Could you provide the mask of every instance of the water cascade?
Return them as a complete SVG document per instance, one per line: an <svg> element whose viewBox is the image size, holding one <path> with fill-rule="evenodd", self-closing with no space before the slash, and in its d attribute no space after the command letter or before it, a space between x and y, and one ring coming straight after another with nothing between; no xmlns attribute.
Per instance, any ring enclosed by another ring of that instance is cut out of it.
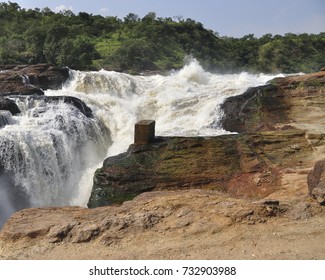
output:
<svg viewBox="0 0 325 280"><path fill-rule="evenodd" d="M24 197L27 201L26 205L34 206L86 205L91 190L94 171L108 155L114 155L124 151L133 141L134 124L141 119L156 119L156 135L167 136L211 136L228 133L217 125L222 116L220 106L227 97L243 93L247 88L263 84L275 76L253 75L247 73L223 75L214 74L204 71L197 61L193 61L180 70L172 72L168 75L136 76L104 70L94 72L70 71L70 78L61 90L46 90L46 96L72 96L80 99L91 108L93 116L88 118L77 108L71 104L63 102L47 102L43 99L23 98L14 99L23 113L13 117L0 130L0 217L2 222L14 211L26 206L19 202ZM20 198L17 202L11 193L6 190L14 187Z"/></svg>

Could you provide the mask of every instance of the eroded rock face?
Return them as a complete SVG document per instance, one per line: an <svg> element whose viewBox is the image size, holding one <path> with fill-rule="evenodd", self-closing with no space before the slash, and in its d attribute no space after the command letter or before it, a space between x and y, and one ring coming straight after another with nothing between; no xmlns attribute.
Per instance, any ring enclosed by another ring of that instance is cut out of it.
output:
<svg viewBox="0 0 325 280"><path fill-rule="evenodd" d="M222 124L226 130L236 132L249 132L297 128L314 133L325 133L325 72L323 71L318 73L274 79L267 85L249 89L242 95L228 98L222 106L224 113Z"/></svg>
<svg viewBox="0 0 325 280"><path fill-rule="evenodd" d="M109 206L92 209L73 207L26 209L14 214L3 227L0 233L0 259L193 259L272 259L324 259L324 208L313 203L300 207L294 200L291 204L269 199L254 201L232 198L225 194L216 191L191 189L179 191L160 191L144 193L118 207Z"/></svg>
<svg viewBox="0 0 325 280"><path fill-rule="evenodd" d="M315 147L325 144L325 134L312 146L306 137L304 131L296 130L279 131L263 132L251 134L231 135L209 138L162 138L155 143L138 147L131 146L128 152L105 160L103 167L97 170L94 176L94 184L88 206L92 208L122 202L132 198L142 192L156 190L179 190L193 188L213 189L226 192L235 197L259 199L269 195L276 190L280 184L282 169L294 166L298 168L307 167L309 158L314 152Z"/></svg>
<svg viewBox="0 0 325 280"><path fill-rule="evenodd" d="M317 161L314 167L310 172L308 175L308 186L309 194L320 203L320 204L325 205L325 160Z"/></svg>
<svg viewBox="0 0 325 280"><path fill-rule="evenodd" d="M213 213L206 216L212 219L210 223L200 226L200 230L205 230L209 231L231 225L232 223L243 222L251 224L258 223L263 223L270 218L283 215L289 207L278 202L260 201L242 203L242 201L228 197L218 192L203 190L187 190L183 192L154 192L142 194L132 201L125 203L119 207L109 206L96 209L89 209L78 207L44 208L39 209L31 208L15 213L12 217L4 226L0 236L0 240L14 242L24 238L32 239L42 239L50 243L64 242L83 243L98 239L105 245L109 245L117 240L131 233L142 232L153 228L157 230L170 229L174 230L193 227L199 230L198 223L203 217L203 213L210 213L208 209L214 209Z"/></svg>
<svg viewBox="0 0 325 280"><path fill-rule="evenodd" d="M288 108L286 104L281 103L279 94L275 85L267 85L248 89L244 94L237 96L228 98L222 106L222 110L224 111L224 116L222 122L222 126L227 130L233 132L250 132L270 130L274 130L274 124L280 122L288 122L287 117L285 112Z"/></svg>
<svg viewBox="0 0 325 280"><path fill-rule="evenodd" d="M42 95L44 94L43 90L52 89L57 89L61 87L63 83L67 80L69 76L69 72L68 68L61 68L46 64L39 64L37 65L0 65L0 95L30 95L34 94L38 95Z"/></svg>

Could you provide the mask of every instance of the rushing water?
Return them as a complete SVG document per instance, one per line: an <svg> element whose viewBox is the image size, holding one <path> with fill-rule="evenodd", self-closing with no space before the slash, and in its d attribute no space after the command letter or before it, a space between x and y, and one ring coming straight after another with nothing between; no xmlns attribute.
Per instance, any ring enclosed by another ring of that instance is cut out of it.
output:
<svg viewBox="0 0 325 280"><path fill-rule="evenodd" d="M156 134L163 136L177 135L192 136L218 135L228 133L217 125L222 116L220 106L227 97L243 93L247 88L264 84L275 76L263 75L253 75L246 73L227 75L212 74L204 71L197 61L193 61L180 70L172 72L168 75L136 76L109 71L85 72L71 70L70 78L61 90L47 90L46 95L67 95L80 98L92 109L94 117L88 118L72 105L61 102L51 103L30 98L16 100L22 113L16 117L7 116L8 120L0 130L0 168L5 170L6 176L0 176L0 225L13 212L23 207L35 206L86 205L91 191L93 174L95 170L107 156L117 154L125 150L133 141L134 124L141 119L156 119Z"/></svg>

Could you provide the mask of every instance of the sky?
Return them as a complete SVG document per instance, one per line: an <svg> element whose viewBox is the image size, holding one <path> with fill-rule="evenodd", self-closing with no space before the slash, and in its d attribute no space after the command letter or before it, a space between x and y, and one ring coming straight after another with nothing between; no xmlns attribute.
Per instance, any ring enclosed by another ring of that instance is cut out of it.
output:
<svg viewBox="0 0 325 280"><path fill-rule="evenodd" d="M83 1L79 0L11 0L10 2L18 3L21 8L42 8L47 7L54 11L69 10L76 14L80 12L86 12L94 15L111 16L116 16L122 19L128 14L132 13L136 14L142 18L149 12L155 12L158 17L170 17L175 19L180 16L184 19L191 18L203 24L205 28L210 29L222 36L241 37L248 34L254 34L257 38L269 33L282 35L286 33L312 33L317 34L321 32L325 32L325 0L87 0ZM2 3L7 1L0 0Z"/></svg>

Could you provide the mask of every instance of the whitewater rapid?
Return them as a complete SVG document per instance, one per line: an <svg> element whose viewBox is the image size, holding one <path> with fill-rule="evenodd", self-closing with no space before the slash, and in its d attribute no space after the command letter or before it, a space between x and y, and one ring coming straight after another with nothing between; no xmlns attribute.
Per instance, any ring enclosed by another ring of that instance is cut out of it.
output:
<svg viewBox="0 0 325 280"><path fill-rule="evenodd" d="M205 71L195 59L178 71L174 71L166 76L159 75L147 76L134 76L126 74L103 70L96 72L71 71L71 77L61 91L47 91L46 95L71 95L79 98L92 108L94 113L111 131L112 143L108 151L109 155L117 154L126 149L133 140L133 128L135 123L142 119L154 119L156 123L156 134L163 136L214 136L228 133L218 125L212 125L218 123L222 117L220 106L227 97L241 94L248 88L264 84L275 76L262 74L254 75L247 73L223 75L213 74Z"/></svg>
<svg viewBox="0 0 325 280"><path fill-rule="evenodd" d="M47 104L40 100L24 99L17 101L22 114L10 118L10 124L0 129L0 160L6 172L12 175L15 185L19 186L20 200L25 197L27 207L74 205L86 206L91 190L94 171L100 166L105 158L125 151L133 141L134 125L137 121L144 119L152 119L156 121L156 135L165 136L213 136L227 133L218 124L223 115L219 107L227 97L241 94L248 88L264 84L275 76L262 74L254 75L247 73L222 75L206 72L195 59L179 70L172 72L168 75L136 76L104 70L89 72L70 70L70 77L61 90L47 90L44 95L53 96L74 96L85 102L92 110L94 117L90 119L85 116L72 105L61 102L53 104ZM0 214L7 217L10 213L18 209L13 198L9 206L6 197L14 194L6 192L5 179L0 176L0 191L5 192L0 200Z"/></svg>

